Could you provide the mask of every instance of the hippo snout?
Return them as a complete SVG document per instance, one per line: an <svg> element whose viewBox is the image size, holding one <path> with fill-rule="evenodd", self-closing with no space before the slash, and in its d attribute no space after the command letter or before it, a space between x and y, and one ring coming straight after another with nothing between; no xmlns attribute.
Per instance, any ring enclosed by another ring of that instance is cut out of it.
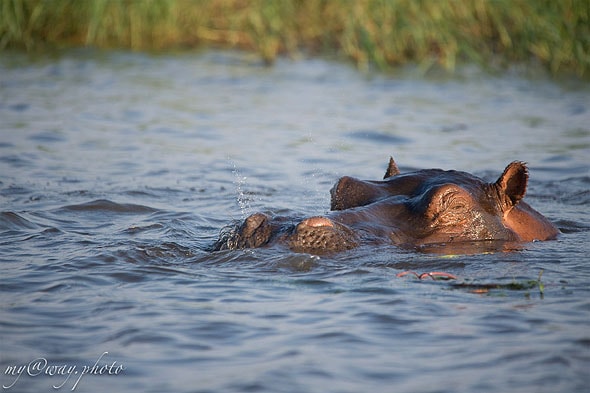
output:
<svg viewBox="0 0 590 393"><path fill-rule="evenodd" d="M242 224L238 226L230 226L223 231L219 239L214 246L215 250L253 248L260 247L268 243L272 235L273 230L268 216L262 213L255 213L246 218Z"/></svg>
<svg viewBox="0 0 590 393"><path fill-rule="evenodd" d="M298 252L323 253L341 251L354 248L358 246L359 241L354 231L345 225L336 222L326 217L316 216L305 219L296 225L292 233L288 238L289 247L294 251Z"/></svg>

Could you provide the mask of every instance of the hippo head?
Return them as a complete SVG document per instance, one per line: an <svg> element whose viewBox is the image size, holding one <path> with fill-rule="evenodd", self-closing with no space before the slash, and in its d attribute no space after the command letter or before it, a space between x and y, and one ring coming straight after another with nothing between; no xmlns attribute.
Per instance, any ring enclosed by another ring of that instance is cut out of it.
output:
<svg viewBox="0 0 590 393"><path fill-rule="evenodd" d="M421 170L405 174L400 173L392 157L383 181L363 181L348 177L341 178L332 189L331 210L343 212L334 216L344 222L357 221L354 212L375 217L373 221L390 229L390 236L394 243L416 245L468 241L499 240L525 242L536 240L546 240L556 237L558 231L548 220L522 200L526 192L529 171L524 163L516 161L508 165L495 183L488 183L480 178L465 172L435 169Z"/></svg>
<svg viewBox="0 0 590 393"><path fill-rule="evenodd" d="M549 221L522 200L526 192L528 177L527 166L521 162L511 162L496 182L491 183L465 172L434 169L420 170L402 174L392 158L384 178L380 181L359 180L351 177L341 177L331 191L331 211L324 216L313 217L297 221L272 218L260 213L254 214L235 230L221 248L234 248L257 247L276 242L286 244L291 250L315 253L338 251L352 248L362 243L386 242L405 247L433 245L462 245L493 241L510 242L525 242L555 238L559 232Z"/></svg>

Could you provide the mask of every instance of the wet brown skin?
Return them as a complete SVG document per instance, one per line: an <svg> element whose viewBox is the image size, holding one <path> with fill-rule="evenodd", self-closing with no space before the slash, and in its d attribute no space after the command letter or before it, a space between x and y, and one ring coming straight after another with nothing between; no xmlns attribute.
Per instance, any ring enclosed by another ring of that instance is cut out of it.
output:
<svg viewBox="0 0 590 393"><path fill-rule="evenodd" d="M489 183L466 172L429 169L402 174L391 158L383 181L360 180L350 177L341 177L331 191L331 211L325 216L311 217L296 221L283 217L270 217L261 213L252 214L241 225L222 232L214 250L264 247L271 244L282 244L297 252L318 254L347 250L366 243L389 243L404 247L440 246L439 250L466 253L479 250L483 244L503 242L508 244L555 239L560 231L548 220L522 200L526 192L529 171L524 163L516 161L508 165L495 183Z"/></svg>

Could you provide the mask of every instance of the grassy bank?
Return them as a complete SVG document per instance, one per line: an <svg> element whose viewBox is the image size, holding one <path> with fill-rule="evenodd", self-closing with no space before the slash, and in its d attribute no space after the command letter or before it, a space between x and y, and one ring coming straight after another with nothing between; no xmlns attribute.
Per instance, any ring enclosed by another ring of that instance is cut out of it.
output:
<svg viewBox="0 0 590 393"><path fill-rule="evenodd" d="M21 48L35 50L51 47L90 46L139 50L161 50L212 46L254 50L269 64L279 55L303 52L311 54L335 54L351 59L362 68L373 64L382 69L411 62L426 64L438 63L450 70L460 61L474 61L482 64L538 61L554 73L573 72L586 77L590 72L590 0L312 0L15 0L1 0L0 5L0 48Z"/></svg>

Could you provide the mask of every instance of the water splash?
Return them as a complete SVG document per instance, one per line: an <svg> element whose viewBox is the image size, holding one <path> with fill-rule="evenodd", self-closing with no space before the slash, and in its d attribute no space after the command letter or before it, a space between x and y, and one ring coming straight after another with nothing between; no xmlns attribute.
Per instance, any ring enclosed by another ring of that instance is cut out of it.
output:
<svg viewBox="0 0 590 393"><path fill-rule="evenodd" d="M233 168L232 173L234 176L234 183L237 197L236 198L238 205L240 209L242 219L244 219L252 213L252 209L250 203L250 199L244 191L244 186L247 180L247 177L242 175L236 164L233 160L229 159L231 164Z"/></svg>

